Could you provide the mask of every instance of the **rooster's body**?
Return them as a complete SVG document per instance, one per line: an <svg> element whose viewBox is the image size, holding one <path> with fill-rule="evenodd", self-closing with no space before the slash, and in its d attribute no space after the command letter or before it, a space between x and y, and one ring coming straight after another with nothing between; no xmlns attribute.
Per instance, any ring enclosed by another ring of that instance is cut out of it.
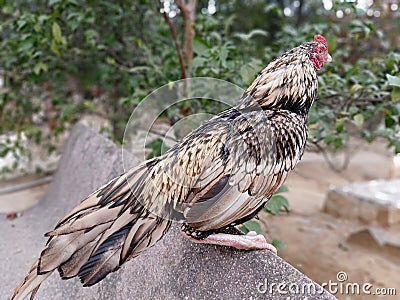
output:
<svg viewBox="0 0 400 300"><path fill-rule="evenodd" d="M200 126L162 156L146 161L111 181L89 196L62 219L48 235L50 239L39 257L10 299L21 299L31 292L33 297L41 283L57 268L64 279L79 276L85 286L93 285L118 268L126 261L138 255L161 239L170 227L172 220L182 221L184 233L194 241L226 245L242 249L275 249L260 235L231 235L236 232L234 226L252 218L261 210L272 195L282 184L301 158L306 144L308 112L317 94L317 72L329 58L325 39L317 35L313 41L295 48L273 61L263 70L244 94L237 106L222 112Z"/></svg>

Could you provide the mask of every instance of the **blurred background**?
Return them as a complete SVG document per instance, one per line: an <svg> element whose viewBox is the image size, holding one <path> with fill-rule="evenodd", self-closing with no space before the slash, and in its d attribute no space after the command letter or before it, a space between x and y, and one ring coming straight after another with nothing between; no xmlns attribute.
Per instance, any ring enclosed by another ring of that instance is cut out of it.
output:
<svg viewBox="0 0 400 300"><path fill-rule="evenodd" d="M400 158L395 154L400 152L400 2L395 0L363 0L357 1L335 0L278 0L274 1L220 0L109 1L69 0L0 0L0 177L0 214L10 222L41 199L56 167L64 143L73 124L81 120L118 144L122 144L124 129L131 113L144 97L159 87L179 79L202 76L218 78L246 88L267 63L287 50L312 39L315 34L323 34L327 39L333 61L320 72L318 100L310 111L308 149L301 163L258 220L248 222L244 228L266 233L281 250L279 255L319 283L335 280L338 271L346 271L351 282L368 282L377 287L400 289L400 181ZM226 107L204 98L175 105L162 114L145 153L149 157L158 155L168 147L164 133L182 118L204 112L215 114ZM169 143L181 139L188 131L183 130L172 133ZM364 299L360 296L335 295L341 299Z"/></svg>

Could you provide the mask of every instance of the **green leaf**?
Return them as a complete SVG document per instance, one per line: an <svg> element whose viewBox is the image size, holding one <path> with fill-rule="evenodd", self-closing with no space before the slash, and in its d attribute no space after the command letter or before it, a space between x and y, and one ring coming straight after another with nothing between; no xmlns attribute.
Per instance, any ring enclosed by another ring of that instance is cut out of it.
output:
<svg viewBox="0 0 400 300"><path fill-rule="evenodd" d="M271 244L277 248L284 249L286 248L286 246L283 242L278 239L273 239L273 240Z"/></svg>
<svg viewBox="0 0 400 300"><path fill-rule="evenodd" d="M52 32L54 39L57 43L62 43L62 35L60 25L59 27L58 23L54 22L52 25Z"/></svg>
<svg viewBox="0 0 400 300"><path fill-rule="evenodd" d="M250 82L251 79L252 81L252 75L251 77L252 72L250 67L247 65L243 65L240 69L240 74L243 82L246 83Z"/></svg>
<svg viewBox="0 0 400 300"><path fill-rule="evenodd" d="M348 111L350 114L354 114L358 112L359 110L357 107L353 106L351 106Z"/></svg>
<svg viewBox="0 0 400 300"><path fill-rule="evenodd" d="M247 34L241 33L235 33L234 36L239 38L240 39L244 41L248 41L249 40L255 36L259 35L264 36L268 36L268 33L266 31L259 29L254 29Z"/></svg>
<svg viewBox="0 0 400 300"><path fill-rule="evenodd" d="M253 60L248 63L244 65L240 68L240 74L242 78L243 82L247 84L253 81L257 73L259 72L260 64L258 60Z"/></svg>
<svg viewBox="0 0 400 300"><path fill-rule="evenodd" d="M51 6L52 6L61 2L61 0L49 0L49 1L48 5Z"/></svg>
<svg viewBox="0 0 400 300"><path fill-rule="evenodd" d="M351 95L355 95L355 94L363 89L363 86L359 84L356 84L352 85L350 89L350 93Z"/></svg>
<svg viewBox="0 0 400 300"><path fill-rule="evenodd" d="M39 24L43 24L48 20L50 19L50 16L48 15L40 15L38 18L38 22Z"/></svg>
<svg viewBox="0 0 400 300"><path fill-rule="evenodd" d="M345 121L345 119L344 118L340 118L336 120L336 122L335 127L337 132L339 133L343 132Z"/></svg>
<svg viewBox="0 0 400 300"><path fill-rule="evenodd" d="M396 154L400 154L400 143L396 143L395 146L395 152Z"/></svg>
<svg viewBox="0 0 400 300"><path fill-rule="evenodd" d="M239 228L244 232L247 233L251 231L254 231L258 233L259 235L261 232L261 228L260 224L257 221L251 220L248 221L242 224L243 225Z"/></svg>
<svg viewBox="0 0 400 300"><path fill-rule="evenodd" d="M208 56L209 50L211 48L209 44L204 40L198 37L195 37L192 42L193 51L197 54L201 56Z"/></svg>
<svg viewBox="0 0 400 300"><path fill-rule="evenodd" d="M283 192L288 192L289 190L287 186L286 185L282 185L275 193L276 194L285 193Z"/></svg>
<svg viewBox="0 0 400 300"><path fill-rule="evenodd" d="M355 125L360 128L363 126L364 120L364 116L361 114L356 114L353 118Z"/></svg>
<svg viewBox="0 0 400 300"><path fill-rule="evenodd" d="M158 138L153 141L147 144L146 143L146 148L149 148L153 151L147 156L147 160L148 159L159 156L165 153L168 149L161 138Z"/></svg>
<svg viewBox="0 0 400 300"><path fill-rule="evenodd" d="M391 98L392 102L396 102L400 100L400 87L395 86L393 89L391 94Z"/></svg>
<svg viewBox="0 0 400 300"><path fill-rule="evenodd" d="M130 74L131 73L139 73L146 72L151 70L151 68L147 66L135 66L137 67L133 67L128 70ZM114 62L115 64L115 61Z"/></svg>
<svg viewBox="0 0 400 300"><path fill-rule="evenodd" d="M330 145L333 141L335 137L335 135L327 135L324 140L326 141L324 142L328 145Z"/></svg>
<svg viewBox="0 0 400 300"><path fill-rule="evenodd" d="M71 116L73 112L74 112L76 108L75 104L69 103L64 106L59 118L61 119L59 120L65 120L70 116Z"/></svg>
<svg viewBox="0 0 400 300"><path fill-rule="evenodd" d="M392 116L388 115L386 115L385 118L385 126L388 128L393 128L396 123L396 121Z"/></svg>
<svg viewBox="0 0 400 300"><path fill-rule="evenodd" d="M41 62L38 63L34 66L33 71L36 75L40 74L42 72L47 72L48 68L48 67L45 63Z"/></svg>
<svg viewBox="0 0 400 300"><path fill-rule="evenodd" d="M400 87L400 76L394 76L387 74L386 74L388 85L399 87Z"/></svg>
<svg viewBox="0 0 400 300"><path fill-rule="evenodd" d="M196 56L192 61L192 67L195 71L198 68L203 67L205 66L208 60L207 58L199 57L201 56Z"/></svg>
<svg viewBox="0 0 400 300"><path fill-rule="evenodd" d="M116 62L114 58L110 56L107 56L105 60L106 60L107 64L114 65L116 64Z"/></svg>
<svg viewBox="0 0 400 300"><path fill-rule="evenodd" d="M281 195L273 195L272 197L267 203L264 210L269 213L273 215L276 215L280 213L281 207L284 207L287 212L289 211L289 204L286 198Z"/></svg>
<svg viewBox="0 0 400 300"><path fill-rule="evenodd" d="M336 50L337 46L337 37L331 34L330 34L326 36L328 44L329 52L330 53L334 52Z"/></svg>
<svg viewBox="0 0 400 300"><path fill-rule="evenodd" d="M225 47L224 47L220 50L219 57L221 65L225 68L226 66L226 62L228 55L228 49Z"/></svg>
<svg viewBox="0 0 400 300"><path fill-rule="evenodd" d="M335 137L333 141L333 143L335 150L340 149L343 144L343 139L340 137Z"/></svg>
<svg viewBox="0 0 400 300"><path fill-rule="evenodd" d="M351 21L351 25L355 27L364 27L364 25L362 21L357 19L355 19Z"/></svg>
<svg viewBox="0 0 400 300"><path fill-rule="evenodd" d="M51 43L50 48L52 52L58 55L60 55L60 52L56 41L54 40L52 40Z"/></svg>
<svg viewBox="0 0 400 300"><path fill-rule="evenodd" d="M2 143L0 143L0 158L2 158L6 156L10 151L10 149L6 144Z"/></svg>

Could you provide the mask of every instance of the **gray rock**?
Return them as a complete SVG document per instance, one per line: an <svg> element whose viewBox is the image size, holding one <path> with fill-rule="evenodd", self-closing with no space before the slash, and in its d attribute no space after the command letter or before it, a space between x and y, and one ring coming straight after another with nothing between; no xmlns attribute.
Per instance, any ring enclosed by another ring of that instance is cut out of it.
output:
<svg viewBox="0 0 400 300"><path fill-rule="evenodd" d="M247 252L209 245L192 244L179 233L178 224L174 224L166 236L155 246L136 258L126 263L119 271L109 275L105 280L90 288L83 288L77 279L61 280L56 272L43 283L37 295L37 299L202 299L336 299L311 280L280 258L267 251L257 251ZM58 220L88 194L110 179L123 171L120 149L111 142L80 124L76 124L66 145L55 176L43 201L35 207L25 212L21 217L11 221L5 221L5 215L0 215L0 230L2 234L2 247L0 248L2 281L0 291L0 299L7 298L38 256L46 241L42 234L52 229ZM125 153L123 158L133 165L139 162ZM279 289L288 293L279 293Z"/></svg>
<svg viewBox="0 0 400 300"><path fill-rule="evenodd" d="M373 181L354 183L341 186L331 186L324 205L324 211L336 217L359 220L367 224L372 224L376 223L382 226L389 226L400 223L400 180L373 180Z"/></svg>

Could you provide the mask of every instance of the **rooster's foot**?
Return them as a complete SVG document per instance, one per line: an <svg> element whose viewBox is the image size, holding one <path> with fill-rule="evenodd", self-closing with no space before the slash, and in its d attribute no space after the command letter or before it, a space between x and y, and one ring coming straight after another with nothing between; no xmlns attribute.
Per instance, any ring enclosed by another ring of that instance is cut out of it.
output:
<svg viewBox="0 0 400 300"><path fill-rule="evenodd" d="M258 234L254 231L250 231L245 235L238 235L222 233L215 233L210 235L203 239L196 239L187 235L184 235L192 241L198 243L211 244L225 246L233 247L237 249L244 250L268 250L277 255L277 249L273 245L268 243L263 235Z"/></svg>

